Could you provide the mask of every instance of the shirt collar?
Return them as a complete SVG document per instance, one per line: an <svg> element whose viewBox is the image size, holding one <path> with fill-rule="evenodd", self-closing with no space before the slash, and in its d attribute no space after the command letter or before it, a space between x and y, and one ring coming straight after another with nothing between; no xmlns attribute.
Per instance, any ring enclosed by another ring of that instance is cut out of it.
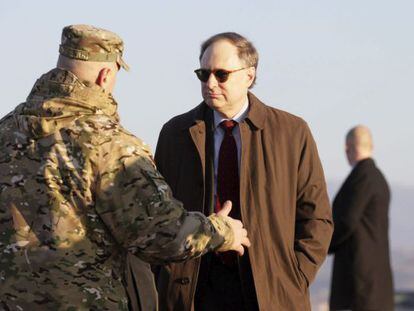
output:
<svg viewBox="0 0 414 311"><path fill-rule="evenodd" d="M222 121L229 120L233 120L237 122L237 123L241 123L246 117L248 112L249 106L249 101L247 98L244 104L240 110L234 117L229 119L224 117L219 113L215 110L213 110L214 114L214 127L215 129L219 126Z"/></svg>

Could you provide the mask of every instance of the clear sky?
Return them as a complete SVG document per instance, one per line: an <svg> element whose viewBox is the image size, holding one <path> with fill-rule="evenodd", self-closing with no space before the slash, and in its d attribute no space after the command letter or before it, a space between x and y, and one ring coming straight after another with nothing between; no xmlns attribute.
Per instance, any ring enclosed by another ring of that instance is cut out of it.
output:
<svg viewBox="0 0 414 311"><path fill-rule="evenodd" d="M201 101L200 86L193 72L198 66L199 44L209 36L222 31L236 31L248 37L256 46L260 55L257 84L252 91L267 104L301 116L309 123L317 143L327 179L340 182L350 171L343 152L344 136L350 127L362 123L372 128L375 144L375 159L392 184L414 187L414 127L412 123L414 115L413 95L414 67L414 0L374 1L370 0L324 1L223 1L214 0L206 1L41 1L1 0L0 5L0 57L2 61L0 78L1 96L0 115L4 115L25 99L37 77L56 65L61 29L68 24L86 23L115 31L124 39L126 48L125 57L132 69L129 73L121 72L114 95L118 101L122 124L132 132L146 141L155 149L158 134L162 124L175 115L189 110Z"/></svg>

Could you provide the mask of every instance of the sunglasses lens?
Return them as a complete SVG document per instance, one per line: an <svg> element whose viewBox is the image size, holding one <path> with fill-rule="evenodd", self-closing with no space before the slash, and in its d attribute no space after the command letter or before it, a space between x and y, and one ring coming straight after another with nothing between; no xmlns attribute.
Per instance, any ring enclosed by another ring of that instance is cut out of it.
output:
<svg viewBox="0 0 414 311"><path fill-rule="evenodd" d="M227 71L223 69L218 69L214 71L215 70L212 71L208 69L196 69L195 72L198 78L201 82L206 83L209 79L211 73L213 73L215 77L219 83L223 83L227 81L231 72L232 71Z"/></svg>
<svg viewBox="0 0 414 311"><path fill-rule="evenodd" d="M199 70L195 70L195 72L199 80L205 83L206 82L208 81L210 74L211 73L210 70L202 69L197 69Z"/></svg>
<svg viewBox="0 0 414 311"><path fill-rule="evenodd" d="M216 78L218 82L223 83L227 81L230 73L227 71L219 69L220 70L218 70L214 73Z"/></svg>

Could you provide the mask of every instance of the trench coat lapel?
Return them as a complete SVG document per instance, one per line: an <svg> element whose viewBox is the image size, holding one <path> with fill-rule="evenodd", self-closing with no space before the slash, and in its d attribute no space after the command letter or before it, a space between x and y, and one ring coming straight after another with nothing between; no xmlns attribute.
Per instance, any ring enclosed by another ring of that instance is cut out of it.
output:
<svg viewBox="0 0 414 311"><path fill-rule="evenodd" d="M214 212L214 138L213 111L204 104L202 104L197 110L195 115L194 122L189 128L189 132L198 154L201 162L204 186L204 206L203 211L207 216Z"/></svg>
<svg viewBox="0 0 414 311"><path fill-rule="evenodd" d="M189 128L189 131L194 144L195 144L202 165L203 179L204 181L205 179L205 151L206 131L205 122L201 120L197 120L195 124Z"/></svg>

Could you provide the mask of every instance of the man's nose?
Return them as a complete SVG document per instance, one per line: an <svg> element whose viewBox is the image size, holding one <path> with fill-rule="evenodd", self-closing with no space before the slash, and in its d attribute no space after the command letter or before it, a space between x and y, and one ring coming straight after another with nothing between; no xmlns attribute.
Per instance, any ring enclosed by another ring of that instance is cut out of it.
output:
<svg viewBox="0 0 414 311"><path fill-rule="evenodd" d="M206 83L207 87L211 89L217 86L218 84L218 82L214 74L212 73L210 73L210 75Z"/></svg>

